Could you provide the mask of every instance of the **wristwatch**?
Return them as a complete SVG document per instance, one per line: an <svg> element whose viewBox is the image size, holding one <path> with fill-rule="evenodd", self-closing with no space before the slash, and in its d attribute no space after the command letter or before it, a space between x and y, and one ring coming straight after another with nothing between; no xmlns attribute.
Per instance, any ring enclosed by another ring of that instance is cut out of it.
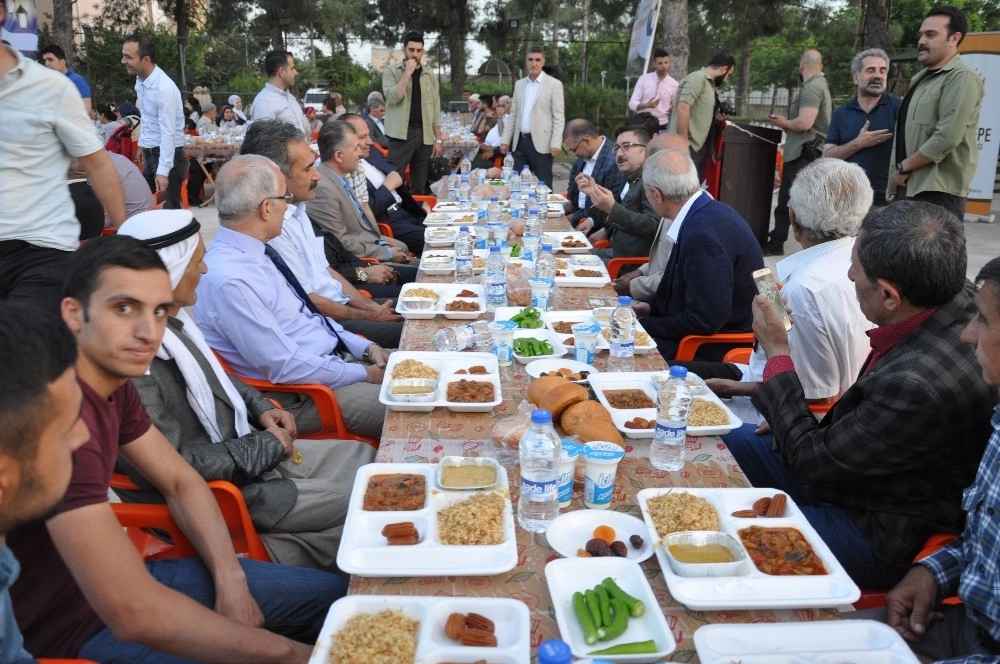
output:
<svg viewBox="0 0 1000 664"><path fill-rule="evenodd" d="M896 165L895 169L897 174L904 175L908 175L910 171L904 170L902 162L898 162Z"/></svg>
<svg viewBox="0 0 1000 664"><path fill-rule="evenodd" d="M442 140L440 139L435 139L435 143L438 144L442 144Z"/></svg>
<svg viewBox="0 0 1000 664"><path fill-rule="evenodd" d="M369 281L369 276L366 269L358 267L360 268L356 268L356 278L359 282L366 283Z"/></svg>
<svg viewBox="0 0 1000 664"><path fill-rule="evenodd" d="M378 344L372 341L366 348L362 356L362 361L370 362L371 358L370 353L373 348L379 348Z"/></svg>

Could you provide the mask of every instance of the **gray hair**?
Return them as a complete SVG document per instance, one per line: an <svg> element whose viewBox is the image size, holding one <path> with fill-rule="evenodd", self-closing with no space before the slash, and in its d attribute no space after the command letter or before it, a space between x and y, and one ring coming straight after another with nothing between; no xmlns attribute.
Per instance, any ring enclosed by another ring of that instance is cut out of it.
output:
<svg viewBox="0 0 1000 664"><path fill-rule="evenodd" d="M891 63L889 55L882 48L870 48L856 54L853 58L851 64L851 71L853 75L858 75L861 71L863 59L870 57L875 57L885 60L887 68Z"/></svg>
<svg viewBox="0 0 1000 664"><path fill-rule="evenodd" d="M676 202L685 201L699 191L701 187L696 168L688 153L670 149L666 149L653 154L646 160L642 177L644 184L647 188L659 190L666 199Z"/></svg>
<svg viewBox="0 0 1000 664"><path fill-rule="evenodd" d="M811 163L796 176L791 187L788 207L795 211L795 222L801 227L809 238L816 241L832 240L856 234L858 229L872 205L873 191L868 177L860 166L839 159L821 158Z"/></svg>
<svg viewBox="0 0 1000 664"><path fill-rule="evenodd" d="M366 106L370 109L380 105L383 106L385 105L385 100L383 94L376 90L371 92L370 92L367 98Z"/></svg>
<svg viewBox="0 0 1000 664"><path fill-rule="evenodd" d="M265 156L242 154L235 157L223 166L216 178L216 205L220 221L225 226L236 224L259 206L263 198L283 195L285 191L279 191L280 185L276 172L278 168L276 164Z"/></svg>
<svg viewBox="0 0 1000 664"><path fill-rule="evenodd" d="M249 125L239 154L246 155L260 155L266 157L276 164L283 174L287 177L291 176L290 160L288 150L288 143L296 141L308 142L304 133L292 125L282 120L269 119L255 121Z"/></svg>
<svg viewBox="0 0 1000 664"><path fill-rule="evenodd" d="M348 122L339 119L326 122L320 131L318 138L318 144L321 161L326 162L331 160L336 151L345 149L347 145L349 135L356 135L355 129Z"/></svg>

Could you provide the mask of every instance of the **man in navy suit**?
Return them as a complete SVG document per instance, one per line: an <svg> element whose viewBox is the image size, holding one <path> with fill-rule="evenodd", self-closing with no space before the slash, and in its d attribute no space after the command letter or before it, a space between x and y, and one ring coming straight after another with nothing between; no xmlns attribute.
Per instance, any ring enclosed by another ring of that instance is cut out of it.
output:
<svg viewBox="0 0 1000 664"><path fill-rule="evenodd" d="M566 213L574 227L588 217L593 203L589 196L581 192L576 181L577 176L582 173L591 177L596 183L613 192L620 192L624 184L624 176L618 169L612 147L612 142L600 134L592 122L578 117L567 124L563 134L563 147L577 157L571 168L567 190L568 203L564 204ZM593 225L592 221L587 228L588 232Z"/></svg>
<svg viewBox="0 0 1000 664"><path fill-rule="evenodd" d="M393 237L405 243L407 247L417 255L422 253L424 245L424 229L423 220L426 214L421 206L412 196L408 187L396 171L393 163L376 149L372 149L372 141L368 124L359 114L347 113L340 117L353 126L359 138L359 142L362 152L362 163L367 181L368 203L376 221L390 224Z"/></svg>
<svg viewBox="0 0 1000 664"><path fill-rule="evenodd" d="M653 337L662 356L668 361L673 359L680 339L689 334L708 335L723 331L750 331L753 319L751 305L756 292L752 272L764 266L761 248L745 220L732 208L714 200L700 189L696 167L688 154L675 150L663 150L650 157L644 171L643 184L647 198L660 216L675 220L668 231L675 243L655 295L633 305L643 327ZM698 359L719 360L728 348L720 344L708 345Z"/></svg>

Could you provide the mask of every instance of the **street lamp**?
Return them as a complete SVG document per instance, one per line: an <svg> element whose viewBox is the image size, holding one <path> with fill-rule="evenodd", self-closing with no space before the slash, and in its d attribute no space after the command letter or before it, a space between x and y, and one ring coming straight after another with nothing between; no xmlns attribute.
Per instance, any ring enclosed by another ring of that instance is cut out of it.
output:
<svg viewBox="0 0 1000 664"><path fill-rule="evenodd" d="M28 26L28 13L24 7L22 3L18 2L18 7L15 12L16 19L18 24L21 29L26 29Z"/></svg>

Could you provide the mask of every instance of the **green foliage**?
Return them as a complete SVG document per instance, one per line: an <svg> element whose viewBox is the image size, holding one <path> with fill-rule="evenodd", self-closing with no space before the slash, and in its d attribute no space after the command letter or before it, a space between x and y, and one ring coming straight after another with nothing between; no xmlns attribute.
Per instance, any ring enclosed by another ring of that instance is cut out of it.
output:
<svg viewBox="0 0 1000 664"><path fill-rule="evenodd" d="M593 42L589 43L587 63L588 74L587 79L590 86L601 86L601 71L607 71L604 85L609 88L625 89L626 81L624 77L623 64L626 60L628 52L628 41L619 34L609 33L597 33L592 36ZM582 57L583 43L573 43L560 49L560 62L564 71L563 82L582 82Z"/></svg>

